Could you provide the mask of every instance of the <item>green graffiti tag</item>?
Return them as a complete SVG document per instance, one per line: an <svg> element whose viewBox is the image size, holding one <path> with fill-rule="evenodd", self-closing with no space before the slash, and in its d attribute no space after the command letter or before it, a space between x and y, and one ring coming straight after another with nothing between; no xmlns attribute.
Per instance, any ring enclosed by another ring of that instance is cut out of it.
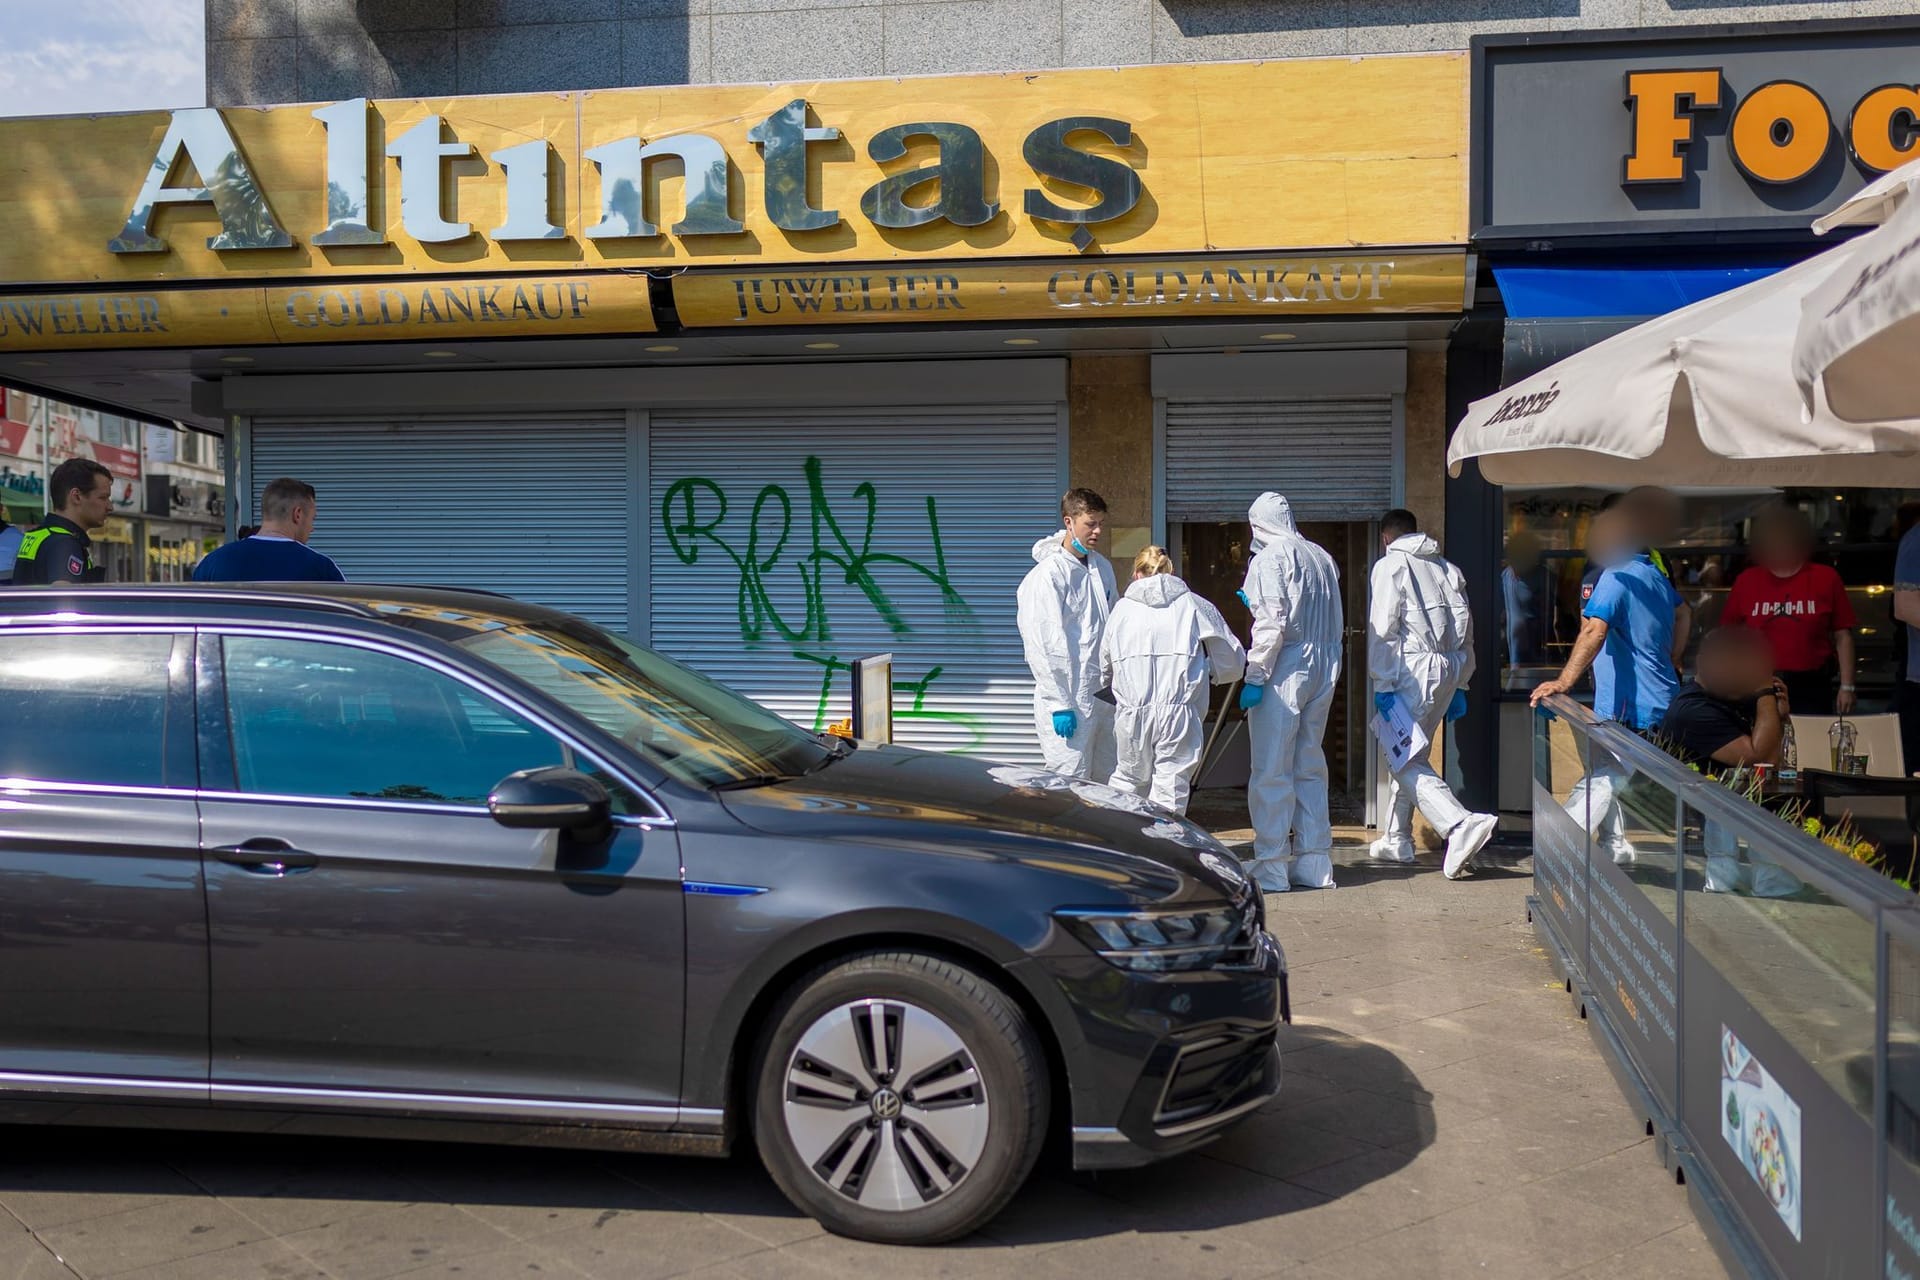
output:
<svg viewBox="0 0 1920 1280"><path fill-rule="evenodd" d="M918 576L937 588L951 620L971 621L973 615L948 575L935 498L926 497L928 543L934 553L932 566L902 555L873 551L879 494L870 480L853 488L852 497L866 506L857 548L826 495L821 459L810 455L804 463L809 513L807 546L789 562L801 579L805 614L797 627L781 616L768 590L768 575L779 569L793 535L793 501L785 488L769 482L756 495L747 524L745 550L735 548L718 532L730 511L727 495L719 484L705 477L686 477L671 484L662 503L662 524L672 549L682 564L697 564L704 544L730 559L739 573L738 604L741 637L751 645L762 641L770 628L790 644L830 639L831 631L824 589L830 572L861 592L895 635L912 631L873 571L891 567Z"/></svg>
<svg viewBox="0 0 1920 1280"><path fill-rule="evenodd" d="M852 665L835 651L828 586L836 581L856 590L892 635L907 636L914 631L887 582L905 576L909 585L937 591L950 632L978 631L975 616L949 575L935 498L927 495L924 544L931 552L931 564L904 554L874 550L880 496L872 481L862 481L849 492L856 509L850 518L837 511L828 496L821 459L809 455L804 464L806 515L802 530L795 535L795 501L784 486L768 482L756 493L745 524L744 546L723 531L731 506L726 490L710 477L692 476L676 480L666 489L661 508L662 529L678 562L692 567L708 551L726 558L737 574L736 601L740 638L750 648L778 642L796 659L822 668L813 729L825 727L834 684ZM943 669L937 665L917 681L895 681L895 694L911 694L911 706L896 709L896 719L947 722L965 729L973 740L963 751L984 744L985 734L979 716L927 708L926 694ZM797 579L802 607L797 618L777 605L773 591L787 573Z"/></svg>

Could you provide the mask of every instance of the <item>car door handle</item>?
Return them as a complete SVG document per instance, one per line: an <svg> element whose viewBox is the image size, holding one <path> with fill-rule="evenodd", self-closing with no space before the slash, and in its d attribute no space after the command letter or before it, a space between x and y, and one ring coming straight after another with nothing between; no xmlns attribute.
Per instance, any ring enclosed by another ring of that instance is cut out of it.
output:
<svg viewBox="0 0 1920 1280"><path fill-rule="evenodd" d="M318 855L295 848L285 841L277 838L254 838L235 845L216 848L213 852L219 860L256 874L278 876L308 871L318 864Z"/></svg>

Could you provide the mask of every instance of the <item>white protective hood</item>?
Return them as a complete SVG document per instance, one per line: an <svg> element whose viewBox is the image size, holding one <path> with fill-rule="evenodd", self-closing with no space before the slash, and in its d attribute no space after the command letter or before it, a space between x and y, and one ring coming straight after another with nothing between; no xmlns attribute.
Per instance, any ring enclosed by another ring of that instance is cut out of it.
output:
<svg viewBox="0 0 1920 1280"><path fill-rule="evenodd" d="M1282 650L1298 649L1297 659L1334 668L1340 660L1343 619L1337 568L1328 553L1299 533L1287 498L1270 490L1254 501L1249 510L1253 553L1243 588L1254 619L1252 642L1248 647L1247 679L1250 684L1266 684L1280 669Z"/></svg>
<svg viewBox="0 0 1920 1280"><path fill-rule="evenodd" d="M1256 555L1267 545L1282 538L1299 536L1289 501L1281 494L1269 491L1261 495L1251 506L1249 516L1252 533L1251 551Z"/></svg>
<svg viewBox="0 0 1920 1280"><path fill-rule="evenodd" d="M1190 594L1190 588L1181 578L1172 574L1158 574L1132 582L1125 593L1126 599L1155 608L1165 608L1181 597Z"/></svg>

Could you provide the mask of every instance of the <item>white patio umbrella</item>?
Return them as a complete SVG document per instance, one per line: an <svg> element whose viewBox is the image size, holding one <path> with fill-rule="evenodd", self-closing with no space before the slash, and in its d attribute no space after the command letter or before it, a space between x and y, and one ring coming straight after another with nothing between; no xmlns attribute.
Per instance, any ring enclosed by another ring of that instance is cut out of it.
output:
<svg viewBox="0 0 1920 1280"><path fill-rule="evenodd" d="M1463 460L1477 457L1488 480L1510 486L1576 482L1597 486L1629 486L1634 484L1907 487L1920 484L1920 421L1887 422L1864 427L1839 420L1816 394L1814 408L1805 410L1791 373L1791 355L1802 302L1840 267L1838 254L1828 253L1617 334L1471 406L1449 447L1449 467L1456 475Z"/></svg>
<svg viewBox="0 0 1920 1280"><path fill-rule="evenodd" d="M1920 162L1886 175L1816 226L1882 223L1877 229L1831 252L1845 264L1804 299L1792 356L1793 373L1805 402L1812 403L1817 383L1834 413L1847 421L1865 423L1920 416L1920 201L1909 197L1913 185L1920 184Z"/></svg>
<svg viewBox="0 0 1920 1280"><path fill-rule="evenodd" d="M1912 184L1920 180L1920 161L1914 161L1882 175L1828 213L1814 220L1812 227L1816 234L1823 235L1837 228L1852 226L1877 226L1883 224L1909 193Z"/></svg>

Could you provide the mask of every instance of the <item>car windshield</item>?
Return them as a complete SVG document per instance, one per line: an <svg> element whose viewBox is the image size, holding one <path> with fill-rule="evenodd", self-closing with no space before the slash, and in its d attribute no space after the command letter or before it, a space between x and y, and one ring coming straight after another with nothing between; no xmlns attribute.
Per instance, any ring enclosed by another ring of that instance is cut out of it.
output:
<svg viewBox="0 0 1920 1280"><path fill-rule="evenodd" d="M613 635L582 626L509 622L454 640L456 647L517 678L592 723L682 781L704 787L797 775L818 766L831 753L821 740L782 717L678 663Z"/></svg>

